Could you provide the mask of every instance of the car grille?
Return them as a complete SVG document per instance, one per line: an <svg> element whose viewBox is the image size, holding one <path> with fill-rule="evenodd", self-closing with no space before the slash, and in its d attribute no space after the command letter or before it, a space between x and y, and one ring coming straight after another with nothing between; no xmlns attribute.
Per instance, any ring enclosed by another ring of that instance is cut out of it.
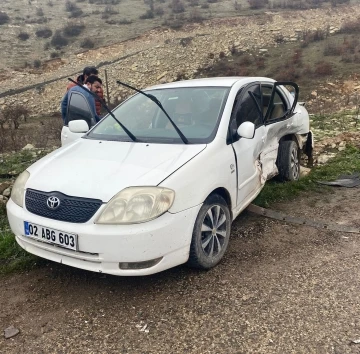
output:
<svg viewBox="0 0 360 354"><path fill-rule="evenodd" d="M74 223L84 223L91 219L102 204L101 200L68 196L59 192L48 192L50 193L29 189L26 192L25 201L26 209L30 212L37 215L56 220ZM47 202L49 197L57 197L60 201L60 205L57 209L53 210L48 207Z"/></svg>

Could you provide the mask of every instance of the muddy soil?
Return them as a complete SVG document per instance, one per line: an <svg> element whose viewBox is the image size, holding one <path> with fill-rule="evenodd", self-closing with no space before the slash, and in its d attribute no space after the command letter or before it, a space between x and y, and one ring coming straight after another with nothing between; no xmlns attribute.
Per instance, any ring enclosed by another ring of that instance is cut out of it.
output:
<svg viewBox="0 0 360 354"><path fill-rule="evenodd" d="M21 333L11 339L0 338L0 353L168 353L337 353L360 353L360 344L351 344L352 340L360 339L360 271L360 235L326 231L271 220L245 212L234 222L230 245L226 257L219 266L208 272L195 271L183 266L152 276L136 278L122 278L87 272L54 263L29 272L0 278L0 330L14 325ZM360 188L350 189L333 188L332 193L305 194L293 201L272 206L293 215L313 217L349 225L359 225L359 212Z"/></svg>

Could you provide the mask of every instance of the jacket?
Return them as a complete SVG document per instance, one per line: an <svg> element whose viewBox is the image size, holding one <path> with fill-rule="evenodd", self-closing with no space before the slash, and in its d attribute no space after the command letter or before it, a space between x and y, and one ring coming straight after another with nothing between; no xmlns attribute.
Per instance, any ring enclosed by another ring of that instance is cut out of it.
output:
<svg viewBox="0 0 360 354"><path fill-rule="evenodd" d="M102 104L99 100L95 100L96 113L99 117L101 113L101 111ZM83 75L79 75L76 80L79 84L83 85L84 83L84 77ZM102 99L103 101L104 99L104 92L102 87L99 93L96 94ZM73 87L77 85L71 82L67 85L67 91Z"/></svg>
<svg viewBox="0 0 360 354"><path fill-rule="evenodd" d="M68 107L69 93L73 92L74 91L81 93L87 100L89 104L92 113L95 118L96 122L100 121L100 117L97 115L95 105L95 98L90 94L89 90L75 85L67 91L62 100L61 105L61 113L64 124L65 126L66 122L67 108Z"/></svg>

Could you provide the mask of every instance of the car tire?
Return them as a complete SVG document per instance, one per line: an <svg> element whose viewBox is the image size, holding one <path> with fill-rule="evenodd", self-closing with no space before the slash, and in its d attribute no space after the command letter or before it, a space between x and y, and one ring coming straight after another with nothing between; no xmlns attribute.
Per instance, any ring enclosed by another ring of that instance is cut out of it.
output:
<svg viewBox="0 0 360 354"><path fill-rule="evenodd" d="M199 212L194 226L188 263L190 267L206 270L211 268L218 264L222 258L228 246L230 236L231 220L231 215L228 205L222 197L214 194L208 197L203 204Z"/></svg>
<svg viewBox="0 0 360 354"><path fill-rule="evenodd" d="M300 176L300 156L301 152L298 147L297 143L291 140L292 141L284 141L280 142L278 152L277 162L277 166L279 171L279 179L282 181L297 181Z"/></svg>

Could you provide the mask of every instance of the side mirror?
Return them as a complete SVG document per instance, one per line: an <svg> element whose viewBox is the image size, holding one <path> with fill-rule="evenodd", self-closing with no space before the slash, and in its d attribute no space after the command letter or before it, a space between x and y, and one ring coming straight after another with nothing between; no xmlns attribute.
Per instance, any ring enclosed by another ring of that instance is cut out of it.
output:
<svg viewBox="0 0 360 354"><path fill-rule="evenodd" d="M88 132L89 128L88 123L84 120L72 120L74 121L70 121L68 125L69 129L72 133L84 133Z"/></svg>
<svg viewBox="0 0 360 354"><path fill-rule="evenodd" d="M255 124L251 122L247 121L241 124L237 130L238 135L241 137L248 139L253 139L253 138L255 134Z"/></svg>

